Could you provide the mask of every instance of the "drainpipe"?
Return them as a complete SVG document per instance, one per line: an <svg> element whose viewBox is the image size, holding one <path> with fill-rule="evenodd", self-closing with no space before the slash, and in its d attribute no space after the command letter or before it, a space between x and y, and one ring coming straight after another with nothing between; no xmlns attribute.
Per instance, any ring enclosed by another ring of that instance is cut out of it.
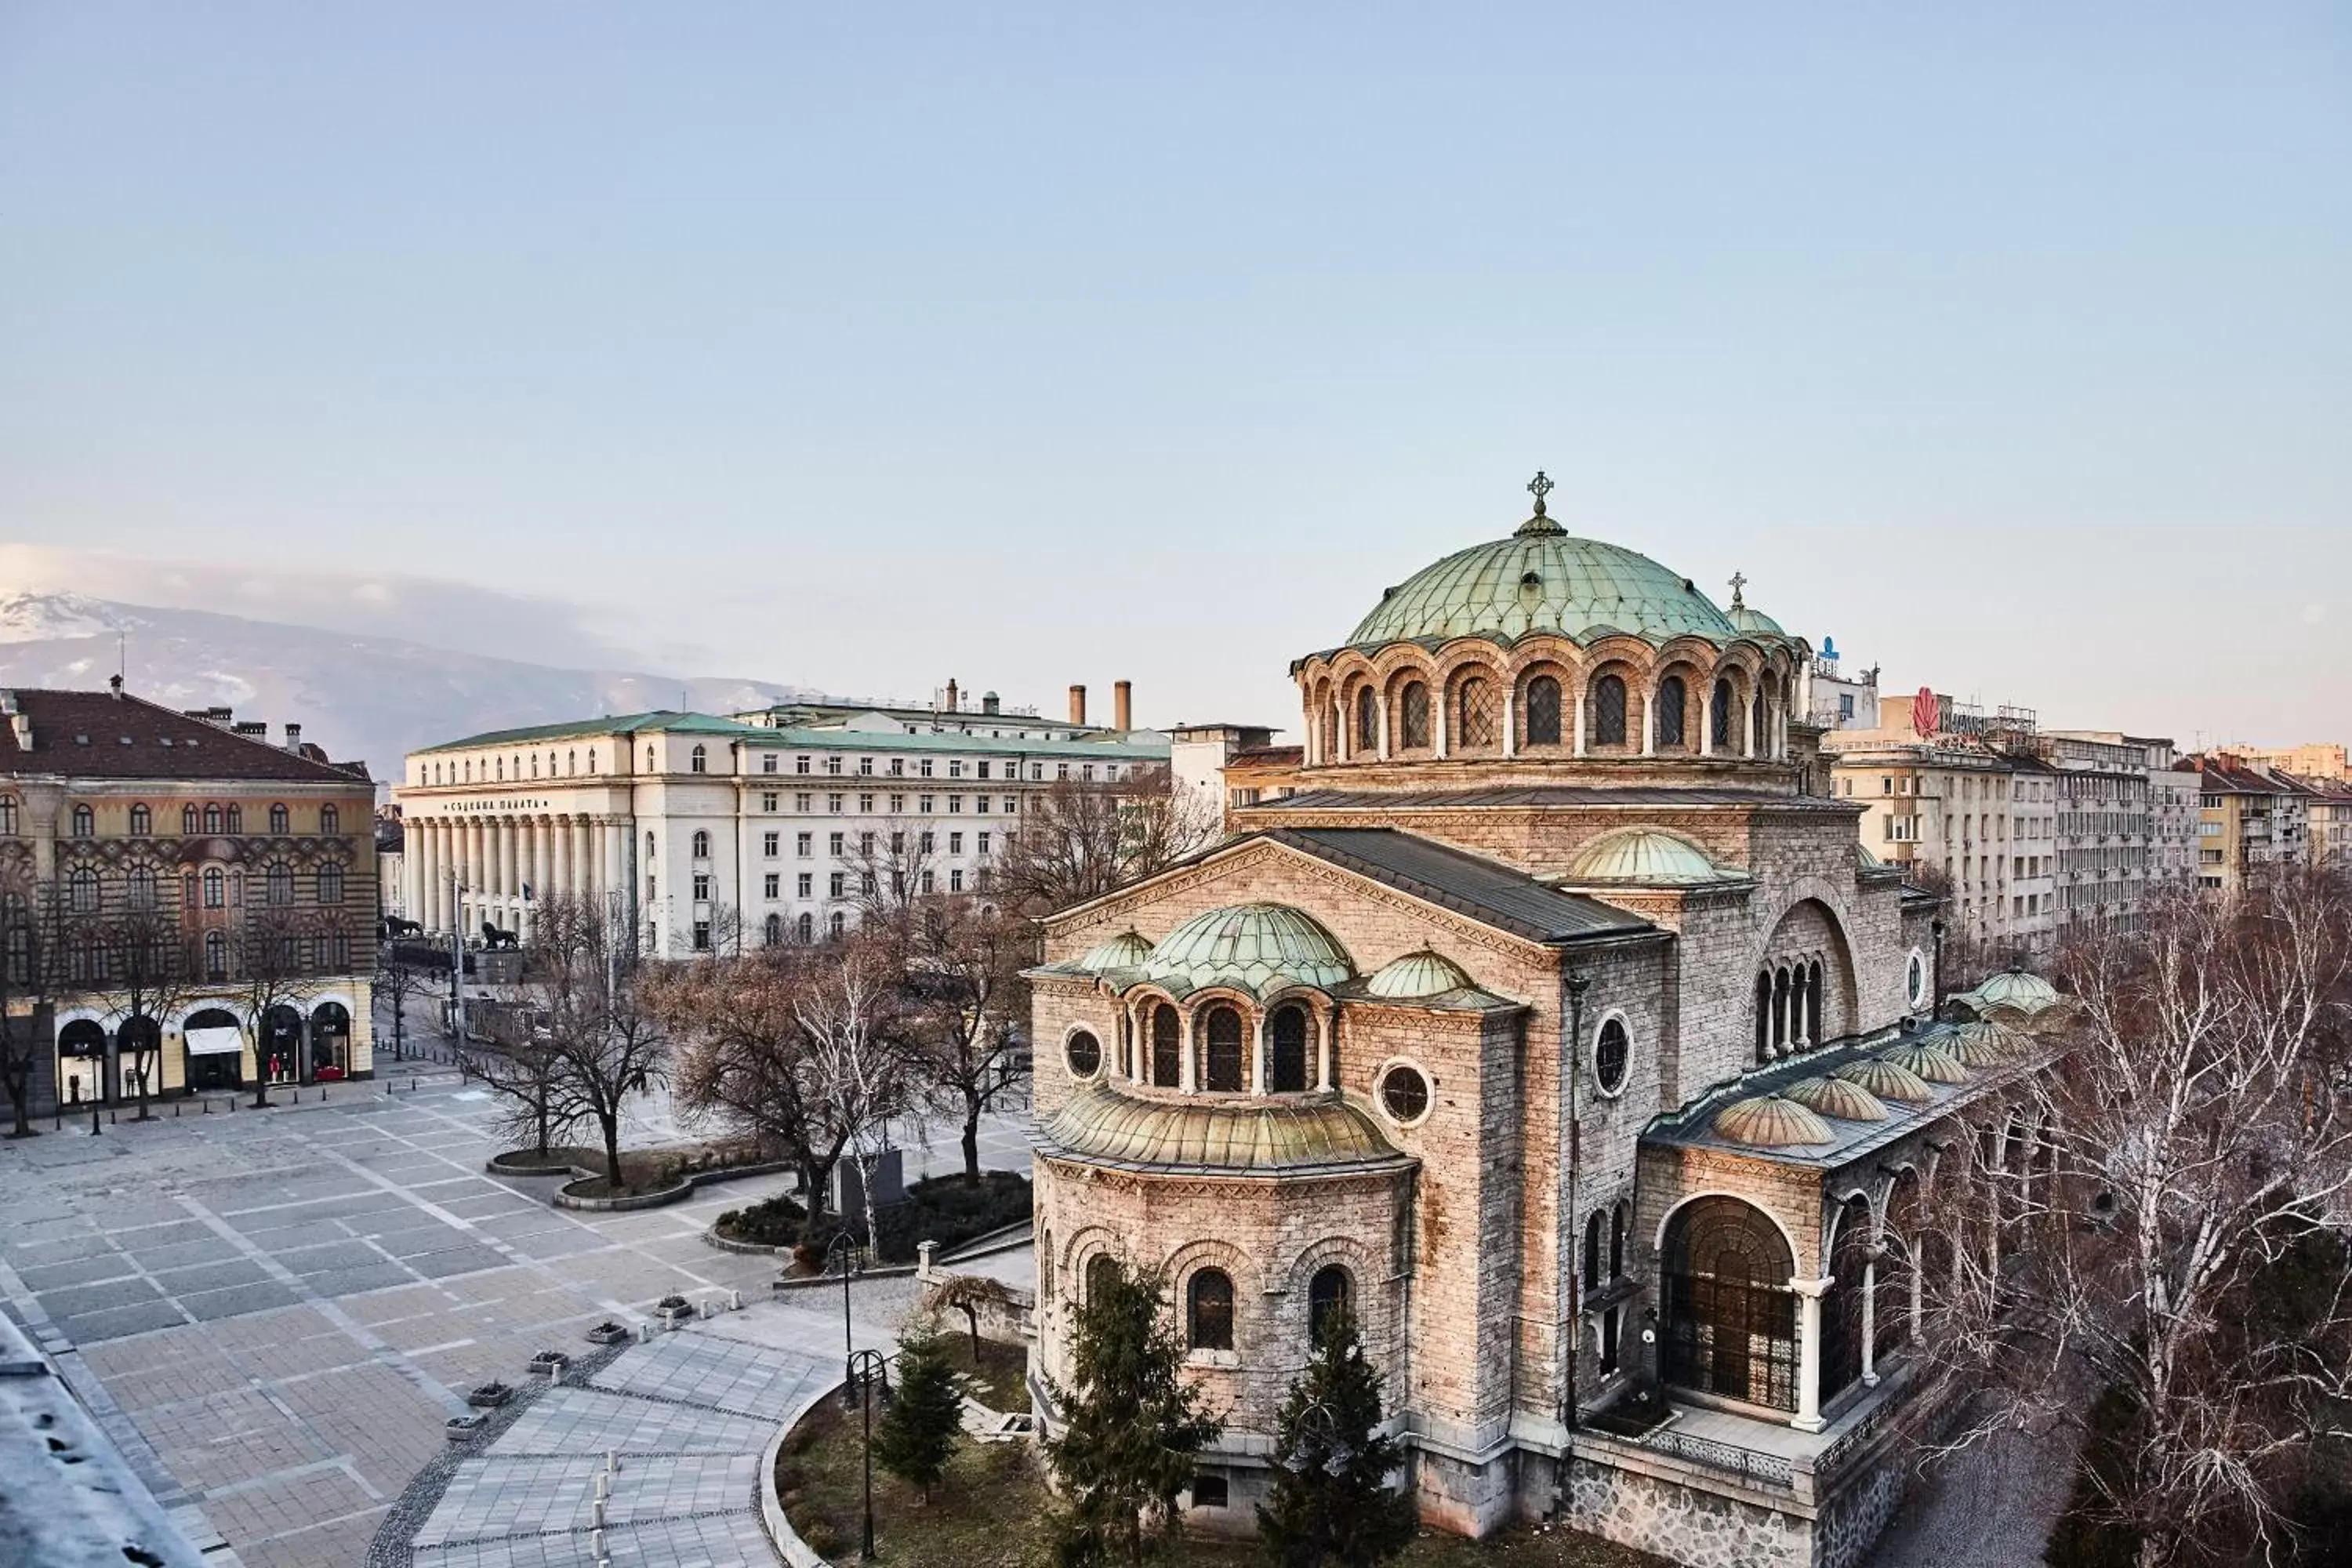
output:
<svg viewBox="0 0 2352 1568"><path fill-rule="evenodd" d="M1590 975L1575 971L1567 977L1570 1018L1562 1101L1567 1165L1563 1185L1565 1196L1559 1243L1568 1251L1567 1288L1562 1340L1564 1394L1561 1418L1565 1432L1572 1434L1577 1426L1577 1362L1580 1350L1580 1300L1583 1286L1580 1275L1579 1193L1580 1156L1580 1126L1578 1096L1585 997L1592 984ZM1573 1454L1565 1437L1558 1473L1559 1511L1565 1518L1568 1481Z"/></svg>

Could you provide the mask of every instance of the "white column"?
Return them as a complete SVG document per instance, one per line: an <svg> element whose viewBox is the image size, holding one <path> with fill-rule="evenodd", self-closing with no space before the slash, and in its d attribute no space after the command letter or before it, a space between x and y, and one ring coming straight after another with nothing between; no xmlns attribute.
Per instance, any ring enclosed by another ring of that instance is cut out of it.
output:
<svg viewBox="0 0 2352 1568"><path fill-rule="evenodd" d="M1317 1013L1318 1043L1317 1087L1318 1090L1328 1091L1334 1087L1334 1047L1332 1017L1328 1008Z"/></svg>
<svg viewBox="0 0 2352 1568"><path fill-rule="evenodd" d="M598 862L592 825L586 816L575 815L571 823L572 848L572 880L574 892L581 897L592 897L601 892Z"/></svg>
<svg viewBox="0 0 2352 1568"><path fill-rule="evenodd" d="M518 867L519 822L511 818L500 818L497 824L499 845L498 891L502 898L512 899L520 892L520 878Z"/></svg>
<svg viewBox="0 0 2352 1568"><path fill-rule="evenodd" d="M1822 1297L1834 1281L1829 1276L1817 1279L1791 1279L1789 1285L1800 1297L1798 1391L1799 1409L1790 1424L1793 1428L1806 1432L1820 1432L1824 1425L1820 1414L1821 1346L1821 1316Z"/></svg>
<svg viewBox="0 0 2352 1568"><path fill-rule="evenodd" d="M1740 754L1747 758L1754 758L1756 742L1755 707L1752 696L1740 703Z"/></svg>
<svg viewBox="0 0 2352 1568"><path fill-rule="evenodd" d="M1262 1013L1255 1030L1250 1089L1253 1095L1262 1097L1266 1093L1267 1086L1266 1055L1268 1047L1268 1016Z"/></svg>
<svg viewBox="0 0 2352 1568"><path fill-rule="evenodd" d="M1864 1384L1875 1387L1879 1380L1874 1363L1875 1309L1874 1296L1875 1279L1875 1257L1865 1262L1863 1285L1864 1294L1861 1373Z"/></svg>
<svg viewBox="0 0 2352 1568"><path fill-rule="evenodd" d="M1646 757L1655 753L1657 689L1654 686L1643 694L1640 721L1641 730L1640 754Z"/></svg>
<svg viewBox="0 0 2352 1568"><path fill-rule="evenodd" d="M1380 760L1388 760L1391 754L1391 734L1390 706L1383 694L1380 700L1378 711L1379 717L1377 753Z"/></svg>
<svg viewBox="0 0 2352 1568"><path fill-rule="evenodd" d="M1445 696L1444 688L1441 683L1433 691L1434 704L1433 736L1434 756L1441 759L1448 756L1448 710L1450 704Z"/></svg>
<svg viewBox="0 0 2352 1568"><path fill-rule="evenodd" d="M531 847L533 873L532 881L534 898L540 900L547 900L553 889L553 824L551 818L537 816L530 819Z"/></svg>
<svg viewBox="0 0 2352 1568"><path fill-rule="evenodd" d="M1501 693L1502 753L1507 759L1517 755L1517 748L1515 709L1515 691L1507 686Z"/></svg>
<svg viewBox="0 0 2352 1568"><path fill-rule="evenodd" d="M1714 689L1711 683L1705 697L1698 704L1698 754L1704 757L1712 755L1712 720L1715 703Z"/></svg>
<svg viewBox="0 0 2352 1568"><path fill-rule="evenodd" d="M1573 729L1572 755L1582 758L1587 752L1585 714L1586 705L1584 689L1580 686L1573 702Z"/></svg>
<svg viewBox="0 0 2352 1568"><path fill-rule="evenodd" d="M1179 1088L1185 1093L1195 1092L1200 1085L1194 1055L1194 1037L1192 1014L1180 1013L1180 1048Z"/></svg>

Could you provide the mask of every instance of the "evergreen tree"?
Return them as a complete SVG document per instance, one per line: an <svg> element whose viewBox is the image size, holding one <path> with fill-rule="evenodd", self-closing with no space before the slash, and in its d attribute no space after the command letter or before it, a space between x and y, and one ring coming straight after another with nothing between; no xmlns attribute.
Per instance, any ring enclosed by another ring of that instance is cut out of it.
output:
<svg viewBox="0 0 2352 1568"><path fill-rule="evenodd" d="M1205 1411L1199 1393L1183 1380L1184 1348L1168 1319L1158 1277L1103 1258L1090 1264L1070 1346L1072 1385L1049 1382L1061 1427L1045 1447L1065 1500L1053 1522L1060 1568L1089 1568L1116 1560L1139 1565L1162 1539L1155 1526L1173 1521L1175 1498L1191 1484L1197 1454L1222 1433L1223 1423Z"/></svg>
<svg viewBox="0 0 2352 1568"><path fill-rule="evenodd" d="M945 1342L936 1333L927 1331L903 1342L898 1360L898 1385L875 1436L875 1458L887 1471L920 1487L927 1502L951 1458L961 1429L961 1396L946 1352Z"/></svg>
<svg viewBox="0 0 2352 1568"><path fill-rule="evenodd" d="M1394 1438L1377 1435L1381 1417L1381 1376L1363 1355L1356 1329L1347 1312L1333 1312L1318 1333L1313 1359L1291 1387L1277 1419L1278 1440L1268 1502L1256 1509L1259 1534L1270 1561L1283 1568L1370 1568L1400 1553L1414 1536L1417 1515L1411 1497L1386 1485L1386 1477L1402 1463L1403 1448Z"/></svg>

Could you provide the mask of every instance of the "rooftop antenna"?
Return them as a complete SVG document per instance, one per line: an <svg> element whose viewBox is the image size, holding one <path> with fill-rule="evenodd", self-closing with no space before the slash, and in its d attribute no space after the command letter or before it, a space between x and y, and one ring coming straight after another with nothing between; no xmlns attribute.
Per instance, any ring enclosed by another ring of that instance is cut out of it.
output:
<svg viewBox="0 0 2352 1568"><path fill-rule="evenodd" d="M127 633L119 627L118 632L118 679L127 679Z"/></svg>

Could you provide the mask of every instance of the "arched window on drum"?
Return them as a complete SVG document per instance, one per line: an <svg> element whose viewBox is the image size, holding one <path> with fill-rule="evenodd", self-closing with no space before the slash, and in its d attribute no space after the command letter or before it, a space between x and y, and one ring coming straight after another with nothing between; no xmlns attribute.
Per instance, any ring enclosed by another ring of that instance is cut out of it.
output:
<svg viewBox="0 0 2352 1568"><path fill-rule="evenodd" d="M1307 1061L1308 1016L1305 1006L1293 1002L1276 1008L1268 1023L1270 1055L1267 1089L1276 1093L1304 1092L1309 1086Z"/></svg>
<svg viewBox="0 0 2352 1568"><path fill-rule="evenodd" d="M1308 1294L1310 1344L1321 1345L1328 1335L1350 1323L1355 1316L1353 1280L1348 1269L1341 1266L1330 1265L1318 1269L1311 1278Z"/></svg>
<svg viewBox="0 0 2352 1568"><path fill-rule="evenodd" d="M1537 676L1528 682L1526 690L1525 739L1528 745L1559 745L1562 739L1562 694L1559 680L1550 676Z"/></svg>

